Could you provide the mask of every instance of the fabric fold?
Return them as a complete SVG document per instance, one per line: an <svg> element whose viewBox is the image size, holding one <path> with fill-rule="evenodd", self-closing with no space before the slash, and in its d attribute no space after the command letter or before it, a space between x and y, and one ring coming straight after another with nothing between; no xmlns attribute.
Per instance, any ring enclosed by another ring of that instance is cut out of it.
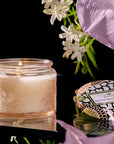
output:
<svg viewBox="0 0 114 144"><path fill-rule="evenodd" d="M103 44L113 49L114 49L114 0L77 0L77 2L76 9L78 18L84 32L88 32L90 35Z"/></svg>

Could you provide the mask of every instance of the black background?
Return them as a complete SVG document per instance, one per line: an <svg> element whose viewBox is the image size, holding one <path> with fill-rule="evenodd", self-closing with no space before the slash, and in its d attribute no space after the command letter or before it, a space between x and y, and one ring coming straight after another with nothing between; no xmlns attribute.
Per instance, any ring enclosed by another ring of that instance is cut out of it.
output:
<svg viewBox="0 0 114 144"><path fill-rule="evenodd" d="M63 51L62 42L58 35L62 32L60 29L62 22L58 22L56 19L54 26L50 24L50 16L43 13L44 6L41 4L41 0L37 1L12 1L4 2L1 6L1 23L1 28L0 33L1 37L0 42L1 51L0 54L0 58L15 58L19 57L30 58L44 58L49 59L53 61L53 66L56 70L58 75L57 78L57 118L65 121L70 124L72 124L73 116L75 113L73 98L75 89L77 89L81 86L91 81L105 79L110 79L114 80L114 51L111 49L103 45L96 41L94 43L94 49L96 53L96 59L99 69L99 71L92 68L95 76L95 80L89 75L84 75L80 73L74 75L75 66L70 59L68 60L62 58ZM21 130L4 127L1 127L1 130L7 130L8 139L11 135L22 135L23 133L19 134ZM34 133L36 134L37 132L33 130L25 130L24 132L30 137L32 137L33 141L36 139ZM4 136L7 133L3 133Z"/></svg>

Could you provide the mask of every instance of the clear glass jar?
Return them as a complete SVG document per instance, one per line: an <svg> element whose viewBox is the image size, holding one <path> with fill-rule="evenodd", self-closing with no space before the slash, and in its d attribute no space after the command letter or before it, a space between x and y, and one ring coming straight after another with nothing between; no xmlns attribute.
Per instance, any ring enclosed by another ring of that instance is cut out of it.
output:
<svg viewBox="0 0 114 144"><path fill-rule="evenodd" d="M53 63L52 61L44 59L26 58L14 58L10 59L1 59L0 62L0 116L22 117L40 117L49 116L56 113L56 71L51 67Z"/></svg>

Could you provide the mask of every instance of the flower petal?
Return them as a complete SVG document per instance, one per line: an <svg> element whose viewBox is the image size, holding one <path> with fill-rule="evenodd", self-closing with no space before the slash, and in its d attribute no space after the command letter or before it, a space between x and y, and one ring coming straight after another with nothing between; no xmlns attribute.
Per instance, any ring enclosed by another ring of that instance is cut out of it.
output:
<svg viewBox="0 0 114 144"><path fill-rule="evenodd" d="M93 37L100 42L109 47L113 49L114 49L114 0L77 0L77 6L76 6L78 18L83 30L83 31L87 32Z"/></svg>
<svg viewBox="0 0 114 144"><path fill-rule="evenodd" d="M55 19L56 21L56 15L52 15L50 21L50 22L53 26Z"/></svg>
<svg viewBox="0 0 114 144"><path fill-rule="evenodd" d="M73 61L76 57L77 59L77 57L79 53L77 52L76 52L72 54L71 58Z"/></svg>
<svg viewBox="0 0 114 144"><path fill-rule="evenodd" d="M50 9L45 9L42 11L46 14L52 15L50 14L52 14L52 10Z"/></svg>

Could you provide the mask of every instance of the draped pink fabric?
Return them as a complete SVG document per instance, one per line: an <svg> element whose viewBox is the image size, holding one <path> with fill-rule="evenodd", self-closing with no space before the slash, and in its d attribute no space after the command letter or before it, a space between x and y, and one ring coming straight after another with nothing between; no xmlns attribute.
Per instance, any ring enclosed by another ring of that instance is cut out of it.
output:
<svg viewBox="0 0 114 144"><path fill-rule="evenodd" d="M84 31L89 33L90 35L103 44L113 49L114 49L114 0L77 0L77 2L76 9L78 18L83 30Z"/></svg>
<svg viewBox="0 0 114 144"><path fill-rule="evenodd" d="M62 121L58 120L57 122L66 130L65 142L63 143L58 143L61 144L114 144L114 131L110 133L103 136L93 137L88 137L80 130L79 129L72 126Z"/></svg>

